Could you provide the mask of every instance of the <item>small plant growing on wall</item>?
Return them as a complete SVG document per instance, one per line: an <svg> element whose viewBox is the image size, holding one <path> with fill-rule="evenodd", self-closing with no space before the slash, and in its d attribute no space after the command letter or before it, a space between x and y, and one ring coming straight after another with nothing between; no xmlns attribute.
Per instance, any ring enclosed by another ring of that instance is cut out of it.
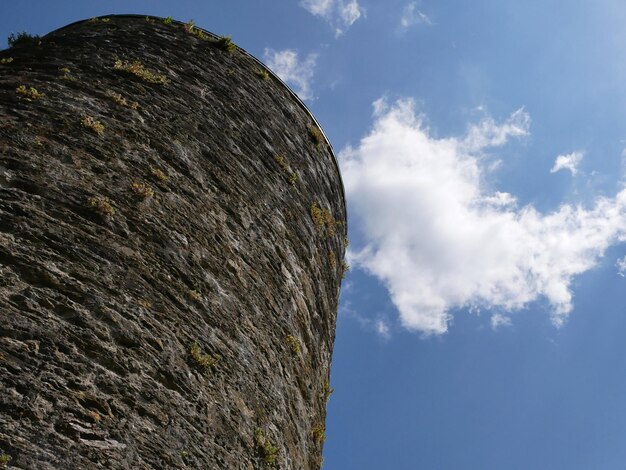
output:
<svg viewBox="0 0 626 470"><path fill-rule="evenodd" d="M288 335L286 338L287 343L293 355L297 355L296 356L300 354L301 348L300 341L297 339L292 335Z"/></svg>
<svg viewBox="0 0 626 470"><path fill-rule="evenodd" d="M8 46L11 48L18 46L30 44L39 44L41 38L37 35L31 35L24 31L16 34L12 32L9 36L7 40Z"/></svg>
<svg viewBox="0 0 626 470"><path fill-rule="evenodd" d="M114 70L134 75L149 83L162 84L166 84L170 82L165 75L149 70L139 61L125 61L117 59L113 65Z"/></svg>
<svg viewBox="0 0 626 470"><path fill-rule="evenodd" d="M81 121L81 125L85 128L90 130L98 135L103 135L106 127L102 123L91 116L84 116Z"/></svg>
<svg viewBox="0 0 626 470"><path fill-rule="evenodd" d="M334 253L330 252L328 255L329 264L334 271L335 267L336 269L337 263L336 257Z"/></svg>
<svg viewBox="0 0 626 470"><path fill-rule="evenodd" d="M144 182L140 182L136 181L131 184L130 187L131 191L137 196L141 198L146 199L154 196L154 192L150 186Z"/></svg>
<svg viewBox="0 0 626 470"><path fill-rule="evenodd" d="M103 18L93 17L88 20L89 23L105 23L105 24L110 22L110 18Z"/></svg>
<svg viewBox="0 0 626 470"><path fill-rule="evenodd" d="M3 452L1 452L0 455L0 468L5 468L12 459L12 458L10 455L6 454Z"/></svg>
<svg viewBox="0 0 626 470"><path fill-rule="evenodd" d="M188 33L190 33L193 31L195 24L193 20L189 20L188 22L183 25L183 30Z"/></svg>
<svg viewBox="0 0 626 470"><path fill-rule="evenodd" d="M333 236L336 232L337 222L332 215L330 211L326 208L320 208L315 202L311 206L310 211L311 217L319 233L327 232L326 233L327 236Z"/></svg>
<svg viewBox="0 0 626 470"><path fill-rule="evenodd" d="M264 81L268 81L270 77L269 73L264 69L257 69L256 74L256 75Z"/></svg>
<svg viewBox="0 0 626 470"><path fill-rule="evenodd" d="M140 107L138 102L133 101L129 101L119 93L111 91L107 91L107 96L113 100L116 103L121 106L127 107L135 110Z"/></svg>
<svg viewBox="0 0 626 470"><path fill-rule="evenodd" d="M230 36L225 36L217 39L214 39L213 41L217 47L218 47L224 51L229 52L233 52L237 49L235 45L232 41Z"/></svg>
<svg viewBox="0 0 626 470"><path fill-rule="evenodd" d="M300 176L298 172L292 172L286 159L283 155L278 154L274 156L274 160L283 171L287 174L289 179L289 183L293 186L295 186Z"/></svg>
<svg viewBox="0 0 626 470"><path fill-rule="evenodd" d="M36 88L32 87L26 87L24 84L16 88L16 93L22 98L28 100L26 101L31 101L43 98L45 94L39 92Z"/></svg>
<svg viewBox="0 0 626 470"><path fill-rule="evenodd" d="M263 431L259 428L257 428L254 433L254 440L257 451L262 460L264 464L271 467L275 467L277 463L279 450L272 442L269 438L264 435Z"/></svg>
<svg viewBox="0 0 626 470"><path fill-rule="evenodd" d="M321 444L324 442L326 438L325 429L324 423L319 423L314 426L312 431L313 437L315 441L317 444Z"/></svg>
<svg viewBox="0 0 626 470"><path fill-rule="evenodd" d="M63 67L58 69L63 75L61 75L62 80L73 81L77 81L76 77L72 76L71 69L67 67Z"/></svg>
<svg viewBox="0 0 626 470"><path fill-rule="evenodd" d="M104 217L110 217L115 214L115 210L107 197L97 196L88 199L88 205L92 208L99 214Z"/></svg>
<svg viewBox="0 0 626 470"><path fill-rule="evenodd" d="M150 170L151 175L158 180L158 181L163 182L167 181L168 177L161 169L153 167L151 167Z"/></svg>
<svg viewBox="0 0 626 470"><path fill-rule="evenodd" d="M283 171L289 171L289 167L287 162L284 156L279 154L274 156L274 160L279 166Z"/></svg>
<svg viewBox="0 0 626 470"><path fill-rule="evenodd" d="M195 302L199 302L198 303L202 302L202 295L196 290L189 290L188 293L189 298Z"/></svg>
<svg viewBox="0 0 626 470"><path fill-rule="evenodd" d="M195 365L203 369L209 369L215 367L218 363L221 357L217 356L213 356L209 354L203 354L200 346L196 341L190 345L189 352L190 356Z"/></svg>
<svg viewBox="0 0 626 470"><path fill-rule="evenodd" d="M342 279L344 279L350 269L350 265L344 260L343 262L342 260Z"/></svg>
<svg viewBox="0 0 626 470"><path fill-rule="evenodd" d="M329 381L325 379L322 390L322 397L325 403L327 403L330 398L330 397L334 392L334 388L331 387Z"/></svg>
<svg viewBox="0 0 626 470"><path fill-rule="evenodd" d="M138 304L144 308L149 309L150 309L153 307L153 303L149 300L145 299L139 299L137 300L137 304Z"/></svg>
<svg viewBox="0 0 626 470"><path fill-rule="evenodd" d="M319 150L324 139L321 131L318 127L314 125L310 125L308 128L308 133L311 140L314 144L317 150L318 149Z"/></svg>
<svg viewBox="0 0 626 470"><path fill-rule="evenodd" d="M183 25L183 30L188 33L202 40L208 40L209 38L203 31L195 27L195 24L193 19Z"/></svg>

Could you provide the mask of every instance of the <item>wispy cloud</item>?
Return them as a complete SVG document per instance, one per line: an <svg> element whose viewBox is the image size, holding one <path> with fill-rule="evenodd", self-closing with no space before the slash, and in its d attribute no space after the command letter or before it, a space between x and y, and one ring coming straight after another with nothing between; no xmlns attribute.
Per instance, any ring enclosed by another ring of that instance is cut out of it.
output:
<svg viewBox="0 0 626 470"><path fill-rule="evenodd" d="M391 327L383 314L378 314L376 319L369 318L364 316L353 308L351 302L347 300L342 300L340 303L338 312L339 316L349 318L357 322L360 326L362 328L367 331L376 333L382 340L386 341L391 338Z"/></svg>
<svg viewBox="0 0 626 470"><path fill-rule="evenodd" d="M490 147L496 147L504 145L511 137L524 137L528 135L530 124L530 117L524 109L520 108L509 116L504 123L497 123L492 117L486 117L477 124L473 124L469 128L466 136L458 142L461 144L460 150L469 153L479 152L483 149Z"/></svg>
<svg viewBox="0 0 626 470"><path fill-rule="evenodd" d="M518 110L500 124L488 118L470 127L464 136L442 138L434 137L417 114L412 100L404 99L389 105L383 101L376 102L373 129L354 148L348 147L339 154L347 195L356 228L364 235L365 244L350 252L351 263L378 277L385 285L405 327L429 334L440 334L447 331L453 308L474 307L496 309L504 315L542 297L552 305L551 318L557 327L564 322L572 308L570 285L573 277L592 268L610 245L623 240L626 235L626 189L611 198L599 198L588 208L564 204L551 213L541 213L531 206L518 207L513 196L505 192L494 191L484 182L489 162L487 149L504 145L509 139L529 134L530 118L524 110ZM495 322L502 325L502 320L496 316Z"/></svg>
<svg viewBox="0 0 626 470"><path fill-rule="evenodd" d="M404 7L400 21L400 25L403 30L406 30L415 25L420 24L432 24L431 18L417 8L418 2L414 1L415 2L411 2Z"/></svg>
<svg viewBox="0 0 626 470"><path fill-rule="evenodd" d="M618 274L623 277L625 277L626 275L626 256L623 257L617 260L616 265L618 269Z"/></svg>
<svg viewBox="0 0 626 470"><path fill-rule="evenodd" d="M323 17L329 16L332 13L335 1L333 0L301 0L300 5L309 11L311 14Z"/></svg>
<svg viewBox="0 0 626 470"><path fill-rule="evenodd" d="M566 170L570 171L572 175L576 175L578 172L578 166L582 160L584 156L582 152L579 151L568 154L562 155L558 155L555 161L554 165L550 171L550 173L554 173L561 170Z"/></svg>
<svg viewBox="0 0 626 470"><path fill-rule="evenodd" d="M356 0L301 0L300 5L312 14L320 17L324 19L332 26L335 31L336 36L343 34L348 28L362 16L363 10Z"/></svg>
<svg viewBox="0 0 626 470"><path fill-rule="evenodd" d="M390 331L390 329L387 323L383 320L377 320L375 325L377 333L385 340L389 340L391 336Z"/></svg>
<svg viewBox="0 0 626 470"><path fill-rule="evenodd" d="M492 315L490 321L492 329L496 330L500 328L512 325L511 318L501 313L497 312Z"/></svg>
<svg viewBox="0 0 626 470"><path fill-rule="evenodd" d="M271 49L265 49L264 54L264 60L268 67L284 81L293 87L295 92L304 100L313 99L312 80L317 59L317 54L308 54L304 60L300 60L297 52L289 49L280 51L276 51Z"/></svg>

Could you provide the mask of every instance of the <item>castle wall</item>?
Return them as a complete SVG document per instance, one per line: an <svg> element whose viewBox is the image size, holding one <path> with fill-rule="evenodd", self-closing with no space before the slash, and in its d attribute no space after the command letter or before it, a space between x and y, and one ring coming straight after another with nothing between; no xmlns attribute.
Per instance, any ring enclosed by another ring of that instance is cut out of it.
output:
<svg viewBox="0 0 626 470"><path fill-rule="evenodd" d="M346 239L346 214L341 180L331 147L306 109L290 90L248 54L199 30L154 18L122 16L77 23L47 35L38 43L19 45L0 53L0 79L0 448L19 469L158 468L251 469L273 467L292 470L320 467L329 373Z"/></svg>

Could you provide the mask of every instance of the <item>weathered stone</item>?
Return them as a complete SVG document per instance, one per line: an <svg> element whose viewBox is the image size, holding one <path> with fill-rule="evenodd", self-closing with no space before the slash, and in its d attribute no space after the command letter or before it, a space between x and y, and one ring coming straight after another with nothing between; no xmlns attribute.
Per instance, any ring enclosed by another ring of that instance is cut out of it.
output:
<svg viewBox="0 0 626 470"><path fill-rule="evenodd" d="M261 73L262 66L242 50L227 51L227 44L155 18L122 16L73 24L34 42L0 52L0 58L13 57L0 68L0 452L12 458L8 465L23 469L266 468L309 469L319 467L338 296L342 275L342 262L345 246L345 207L341 182L330 144L313 142L309 128L316 125L307 110L275 76ZM337 225L316 224L310 213L313 206L328 210Z"/></svg>

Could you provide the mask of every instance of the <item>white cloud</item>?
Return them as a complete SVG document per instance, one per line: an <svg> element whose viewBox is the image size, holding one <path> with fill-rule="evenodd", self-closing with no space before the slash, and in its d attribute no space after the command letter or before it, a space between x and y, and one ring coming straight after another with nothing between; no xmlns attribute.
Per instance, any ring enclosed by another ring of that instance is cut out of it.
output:
<svg viewBox="0 0 626 470"><path fill-rule="evenodd" d="M530 117L522 107L509 116L507 120L501 124L496 123L492 118L488 117L482 120L480 123L470 126L466 136L460 141L463 152L478 152L488 147L496 147L504 145L511 137L522 137L527 136L530 125Z"/></svg>
<svg viewBox="0 0 626 470"><path fill-rule="evenodd" d="M492 329L496 330L502 327L509 326L513 325L512 324L511 320L508 316L501 314L503 313L494 313L491 317L490 321Z"/></svg>
<svg viewBox="0 0 626 470"><path fill-rule="evenodd" d="M300 5L312 14L320 17L326 20L335 30L336 36L343 34L350 26L362 16L363 10L356 0L301 0Z"/></svg>
<svg viewBox="0 0 626 470"><path fill-rule="evenodd" d="M301 62L298 56L298 53L292 50L275 51L271 49L265 49L264 54L264 59L268 67L284 81L294 87L294 91L304 100L313 98L311 84L317 59L317 54L310 54Z"/></svg>
<svg viewBox="0 0 626 470"><path fill-rule="evenodd" d="M334 4L334 0L301 0L300 5L314 15L325 17L331 14Z"/></svg>
<svg viewBox="0 0 626 470"><path fill-rule="evenodd" d="M400 22L402 29L407 29L417 24L432 24L431 20L426 14L421 11L417 9L417 2L415 1L406 5L404 9L402 15Z"/></svg>
<svg viewBox="0 0 626 470"><path fill-rule="evenodd" d="M626 275L626 255L622 258L618 259L616 263L616 267L618 268L618 275L625 277Z"/></svg>
<svg viewBox="0 0 626 470"><path fill-rule="evenodd" d="M570 171L572 175L576 175L578 171L577 168L583 157L583 153L579 151L568 154L562 155L558 155L556 159L553 167L550 171L550 173L554 173L560 170L566 169Z"/></svg>
<svg viewBox="0 0 626 470"><path fill-rule="evenodd" d="M375 325L376 329L376 332L385 340L386 340L390 339L391 335L390 334L390 329L386 322L383 320L377 320Z"/></svg>
<svg viewBox="0 0 626 470"><path fill-rule="evenodd" d="M489 147L502 146L511 138L528 135L530 117L522 110L515 111L503 124L488 118L470 127L463 137L434 138L415 112L412 100L404 99L390 106L380 100L375 103L375 120L372 130L355 148L348 147L340 153L340 163L351 212L366 244L350 254L350 262L378 277L385 285L405 327L429 334L440 334L447 331L452 309L467 307L494 308L506 312L517 310L540 298L545 298L552 306L551 319L557 327L564 322L572 308L571 279L592 268L610 245L624 239L626 232L626 188L613 198L598 198L592 207L562 205L554 212L543 214L531 206L517 207L513 195L491 190L485 182L485 169L489 162L485 154Z"/></svg>
<svg viewBox="0 0 626 470"><path fill-rule="evenodd" d="M358 0L352 0L347 3L340 1L338 3L340 17L342 21L345 26L351 26L354 22L360 18L361 14L361 9L357 1Z"/></svg>

